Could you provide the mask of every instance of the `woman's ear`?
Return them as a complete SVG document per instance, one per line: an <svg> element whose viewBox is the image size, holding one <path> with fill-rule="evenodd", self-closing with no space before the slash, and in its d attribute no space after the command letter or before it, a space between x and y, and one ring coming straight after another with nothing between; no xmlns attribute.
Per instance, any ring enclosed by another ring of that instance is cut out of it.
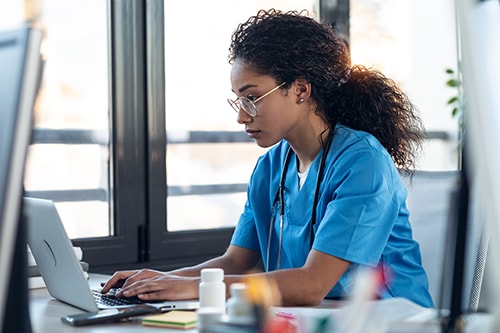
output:
<svg viewBox="0 0 500 333"><path fill-rule="evenodd" d="M294 81L293 86L293 90L292 90L295 94L297 99L297 103L302 103L306 101L310 98L311 94L311 86L310 82L303 78L299 78Z"/></svg>

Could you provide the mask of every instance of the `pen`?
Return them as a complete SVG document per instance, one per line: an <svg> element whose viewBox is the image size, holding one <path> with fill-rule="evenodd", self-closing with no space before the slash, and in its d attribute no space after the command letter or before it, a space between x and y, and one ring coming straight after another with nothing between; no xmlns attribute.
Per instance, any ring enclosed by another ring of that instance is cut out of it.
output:
<svg viewBox="0 0 500 333"><path fill-rule="evenodd" d="M279 317L291 320L291 319L295 319L296 317L296 316L290 313L280 311L276 311L278 312L275 312L275 314L278 318Z"/></svg>

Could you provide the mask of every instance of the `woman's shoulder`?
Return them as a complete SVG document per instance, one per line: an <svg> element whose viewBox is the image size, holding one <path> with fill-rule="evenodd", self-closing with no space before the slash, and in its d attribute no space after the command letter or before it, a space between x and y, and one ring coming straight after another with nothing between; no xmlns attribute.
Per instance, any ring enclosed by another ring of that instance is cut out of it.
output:
<svg viewBox="0 0 500 333"><path fill-rule="evenodd" d="M377 138L367 132L359 130L356 130L350 127L344 125L338 124L335 129L332 145L339 154L339 156L346 154L348 155L353 154L360 154L369 156L370 155L379 156L383 158L392 160L389 154Z"/></svg>
<svg viewBox="0 0 500 333"><path fill-rule="evenodd" d="M355 129L342 124L337 124L335 128L334 136L335 136L349 142L363 144L367 144L372 145L377 147L383 147L380 142L376 137L369 133L365 131Z"/></svg>
<svg viewBox="0 0 500 333"><path fill-rule="evenodd" d="M358 169L361 172L373 172L382 175L397 175L397 168L389 153L374 136L366 132L353 129L343 125L337 125L335 131L334 138L332 144L332 162L336 167L336 172L353 172Z"/></svg>

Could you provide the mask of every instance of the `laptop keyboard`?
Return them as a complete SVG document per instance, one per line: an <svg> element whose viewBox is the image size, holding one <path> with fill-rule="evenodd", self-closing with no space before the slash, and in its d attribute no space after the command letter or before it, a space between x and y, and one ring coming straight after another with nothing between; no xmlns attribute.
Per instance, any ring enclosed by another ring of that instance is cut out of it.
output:
<svg viewBox="0 0 500 333"><path fill-rule="evenodd" d="M114 289L106 294L102 294L99 290L92 290L92 293L97 304L101 304L109 307L109 306L113 307L118 306L130 305L139 304L145 303L136 297L131 297L127 298L121 297L116 297L115 295L120 289Z"/></svg>

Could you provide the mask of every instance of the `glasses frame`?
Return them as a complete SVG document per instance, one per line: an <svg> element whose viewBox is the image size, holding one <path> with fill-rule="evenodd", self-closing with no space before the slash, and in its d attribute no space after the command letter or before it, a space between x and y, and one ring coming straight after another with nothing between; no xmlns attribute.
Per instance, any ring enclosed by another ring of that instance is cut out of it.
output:
<svg viewBox="0 0 500 333"><path fill-rule="evenodd" d="M258 114L258 110L255 104L262 100L262 99L266 97L286 84L286 82L283 82L272 89L268 91L259 97L255 101L251 101L251 100L244 96L239 97L234 100L228 98L227 100L230 105L235 112L238 113L242 110L250 116L255 118Z"/></svg>

